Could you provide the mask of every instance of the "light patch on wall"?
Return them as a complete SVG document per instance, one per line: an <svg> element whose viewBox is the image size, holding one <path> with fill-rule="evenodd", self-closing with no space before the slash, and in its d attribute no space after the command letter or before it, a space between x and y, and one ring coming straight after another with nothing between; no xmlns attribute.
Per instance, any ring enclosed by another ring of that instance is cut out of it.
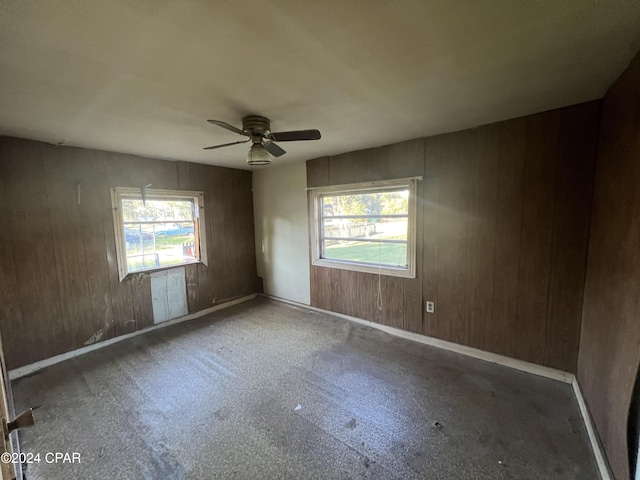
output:
<svg viewBox="0 0 640 480"><path fill-rule="evenodd" d="M99 341L103 336L104 332L102 329L98 331L83 344L85 345L89 345Z"/></svg>
<svg viewBox="0 0 640 480"><path fill-rule="evenodd" d="M254 216L255 220L257 273L263 278L264 293L308 305L310 301L309 244L307 225L306 163L295 163L255 171L253 177Z"/></svg>
<svg viewBox="0 0 640 480"><path fill-rule="evenodd" d="M174 269L158 272L151 274L151 288L154 325L168 320L184 316L188 314L185 269L182 267Z"/></svg>

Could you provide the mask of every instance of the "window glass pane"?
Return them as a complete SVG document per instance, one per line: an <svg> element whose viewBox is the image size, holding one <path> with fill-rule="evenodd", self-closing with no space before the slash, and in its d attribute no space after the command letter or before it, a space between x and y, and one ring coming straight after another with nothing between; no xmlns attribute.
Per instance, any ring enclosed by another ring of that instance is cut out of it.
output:
<svg viewBox="0 0 640 480"><path fill-rule="evenodd" d="M187 263L198 262L194 235L195 229L195 221L190 222L170 223L151 222L139 223L124 223L124 232L128 273L142 270Z"/></svg>
<svg viewBox="0 0 640 480"><path fill-rule="evenodd" d="M124 222L155 221L172 222L189 221L193 221L193 202L188 200L173 200L169 201L163 200L148 200L143 204L142 199L131 199L123 198L122 202L123 218Z"/></svg>
<svg viewBox="0 0 640 480"><path fill-rule="evenodd" d="M323 223L323 237L350 239L399 240L407 241L408 225L408 218L388 217L360 218L358 221L350 222L346 219L339 219L327 217Z"/></svg>
<svg viewBox="0 0 640 480"><path fill-rule="evenodd" d="M396 266L407 266L408 212L409 188L401 188L359 193L326 194L322 196L322 258Z"/></svg>
<svg viewBox="0 0 640 480"><path fill-rule="evenodd" d="M406 187L402 189L396 189L382 190L377 192L334 194L336 195L323 195L323 217L339 216L368 215L408 214L408 207L409 191Z"/></svg>
<svg viewBox="0 0 640 480"><path fill-rule="evenodd" d="M394 266L406 266L407 262L407 247L406 243L390 243L359 241L343 241L325 240L324 249L324 258L337 260L341 260Z"/></svg>

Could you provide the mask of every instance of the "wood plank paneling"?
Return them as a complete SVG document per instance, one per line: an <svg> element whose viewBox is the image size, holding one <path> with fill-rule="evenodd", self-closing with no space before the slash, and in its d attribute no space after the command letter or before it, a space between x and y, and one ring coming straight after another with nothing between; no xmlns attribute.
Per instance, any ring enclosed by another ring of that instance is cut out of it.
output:
<svg viewBox="0 0 640 480"><path fill-rule="evenodd" d="M404 279L390 276L386 278L385 287L383 291L383 296L384 324L397 328L411 330L415 331L416 326L412 323L408 325L405 317L404 304ZM357 313L353 316L358 316Z"/></svg>
<svg viewBox="0 0 640 480"><path fill-rule="evenodd" d="M180 190L179 183L179 174L180 170L178 164L181 163L186 163L184 162L168 162L162 166L164 166L165 182L164 180L165 187L163 188L174 190Z"/></svg>
<svg viewBox="0 0 640 480"><path fill-rule="evenodd" d="M29 356L36 354L42 358L54 355L66 347L69 336L61 314L51 225L46 194L46 180L44 170L45 146L41 144L32 150L22 143L3 151L5 191L9 216L9 226L12 236L16 274L25 336L20 343L20 348L25 348ZM6 360L9 368L16 363L9 356ZM28 161L29 168L24 168Z"/></svg>
<svg viewBox="0 0 640 480"><path fill-rule="evenodd" d="M438 297L438 265L439 213L440 169L440 160L446 153L447 144L445 135L424 140L424 178L422 182L422 195L417 199L422 207L422 241L423 261L421 270L423 295L420 308L423 313L423 334L430 336L438 336L438 328L439 305L437 301ZM435 313L426 313L426 301L436 302Z"/></svg>
<svg viewBox="0 0 640 480"><path fill-rule="evenodd" d="M132 289L132 296L136 329L137 330L145 328L154 324L152 299L151 294L151 280L149 275L140 274L132 277L130 281Z"/></svg>
<svg viewBox="0 0 640 480"><path fill-rule="evenodd" d="M597 428L616 479L625 480L632 478L629 464L632 457L629 446L628 423L633 388L640 363L640 188L640 117L638 107L640 103L640 55L637 55L629 67L611 88L604 98L595 182L582 320L578 366L578 380Z"/></svg>
<svg viewBox="0 0 640 480"><path fill-rule="evenodd" d="M326 310L332 310L331 295L331 269L322 267L317 267L312 265L310 268L310 285L311 291L315 293L311 297L311 306L312 306Z"/></svg>
<svg viewBox="0 0 640 480"><path fill-rule="evenodd" d="M314 187L328 185L329 181L329 161L328 157L321 157L307 162L306 166L307 172L307 187Z"/></svg>
<svg viewBox="0 0 640 480"><path fill-rule="evenodd" d="M218 176L211 178L207 176L207 167L203 165L188 164L188 184L192 190L203 191L205 198L204 206L206 221L207 248L208 266L201 264L196 264L198 293L194 296L196 303L196 311L206 309L228 297L225 278L218 276L211 276L210 271L227 272L227 263L225 259L227 252L227 246L225 238L225 232L227 225L224 209L224 195L229 193L226 184L226 177Z"/></svg>
<svg viewBox="0 0 640 480"><path fill-rule="evenodd" d="M587 253L590 217L599 124L589 120L595 116L599 116L600 104L588 103L575 108L562 111L559 128L559 143L560 157L565 161L558 161L556 175L557 182L553 240L545 346L545 363L555 365L564 370L571 370L577 364L584 286L585 268ZM573 281L582 277L583 281Z"/></svg>
<svg viewBox="0 0 640 480"><path fill-rule="evenodd" d="M509 356L516 356L517 330L516 321L520 256L524 183L524 172L526 145L526 118L500 123L500 144L496 217L496 248L494 269L493 310L493 317L491 333L491 343L497 351Z"/></svg>
<svg viewBox="0 0 640 480"><path fill-rule="evenodd" d="M422 176L424 173L424 139L420 138L390 145L386 147L388 150L387 160L388 164L388 178L406 178L416 176Z"/></svg>
<svg viewBox="0 0 640 480"><path fill-rule="evenodd" d="M252 172L240 171L234 184L236 201L231 202L234 206L234 220L235 237L226 239L228 243L238 243L236 250L238 261L238 267L234 274L234 290L230 294L237 297L239 291L242 296L257 291L256 276L249 277L242 273L256 268L256 258L254 245L255 241L255 231L252 188ZM235 198L233 194L228 198Z"/></svg>
<svg viewBox="0 0 640 480"><path fill-rule="evenodd" d="M0 328L3 337L5 358L11 358L17 364L28 363L28 351L26 346L22 343L25 337L25 332L20 301L11 230L7 228L0 228ZM9 205L8 198L5 192L5 179L7 175L4 164L0 164L0 205L4 206L0 210L0 225L9 225ZM0 143L0 158L5 155L3 145Z"/></svg>
<svg viewBox="0 0 640 480"><path fill-rule="evenodd" d="M214 299L232 298L255 292L256 281L250 172L178 162L171 162L92 150L63 147L58 149L46 144L0 136L1 199L5 206L0 217L6 227L0 235L0 286L4 286L0 311L0 329L5 340L8 366L14 368L74 349L80 346L144 328L153 324L150 284L147 274L118 281L110 192L109 188L115 186L140 187L152 183L154 188L175 188L204 191L207 223L209 268L199 264L186 267L188 303L190 313L212 306ZM78 205L76 184L81 180L81 201ZM233 261L225 262L226 251L233 251ZM229 213L225 218L225 202ZM209 210L215 211L209 219Z"/></svg>
<svg viewBox="0 0 640 480"><path fill-rule="evenodd" d="M417 279L401 279L390 277L383 278L385 303L381 319L365 299L378 292L375 275L338 273L333 269L311 267L311 301L314 305L412 331L557 368L575 372L582 287L585 269L585 248L588 237L591 183L593 177L594 139L599 119L599 101L470 130L308 161L308 186L330 185L424 175L418 191L417 254ZM427 314L424 310L425 300L436 301L436 314Z"/></svg>
<svg viewBox="0 0 640 480"><path fill-rule="evenodd" d="M351 183L356 182L364 182L382 180L392 178L389 167L389 147L382 147L380 148L370 149L357 152L354 152L351 162L356 164L356 177L349 176L347 182ZM332 166L333 162L329 164Z"/></svg>
<svg viewBox="0 0 640 480"><path fill-rule="evenodd" d="M179 162L175 162L177 178L177 188L181 190L187 190L189 185L191 187L190 172L190 163L182 161L177 161Z"/></svg>
<svg viewBox="0 0 640 480"><path fill-rule="evenodd" d="M438 206L438 297L435 305L439 312L436 336L461 344L468 344L469 330L466 320L466 269L467 259L466 252L467 236L468 180L470 131L463 131L446 136L447 147L441 151L444 155L436 160L440 166L440 190Z"/></svg>
<svg viewBox="0 0 640 480"><path fill-rule="evenodd" d="M228 248L233 247L226 244L225 225L232 220L225 217L223 196L225 191L225 182L223 177L216 177L212 186L213 190L207 190L208 195L205 196L205 204L206 218L212 220L207 220L207 243L209 263L208 267L201 264L197 264L198 275L199 301L198 310L205 309L227 297L224 278L220 277L211 277L208 270L218 271L226 271L226 263L225 258ZM195 166L191 165L191 176L194 177L194 170ZM216 196L214 192L219 192ZM214 225L219 227L214 229Z"/></svg>
<svg viewBox="0 0 640 480"><path fill-rule="evenodd" d="M361 318L383 324L384 323L384 317L388 304L386 297L387 289L387 277L361 272L357 272L357 298L355 299L358 303L356 311ZM378 290L379 282L380 282L381 301L378 302ZM379 302L383 309L378 309Z"/></svg>
<svg viewBox="0 0 640 480"><path fill-rule="evenodd" d="M230 273L229 277L225 280L223 299L231 298L232 292L237 289L238 277L234 272L239 271L241 264L241 257L239 254L240 249L230 248L226 248L225 261L225 270ZM236 238L238 242L247 241L253 241L253 237L242 239L238 234L237 224L232 224L224 230L224 244L228 247L230 238ZM237 215L242 215L238 208L240 199L238 198L236 202L223 201L224 214L224 218L233 218ZM230 197L232 191L236 189L240 182L238 176L234 171L234 175L230 177L223 187L225 194L223 198Z"/></svg>
<svg viewBox="0 0 640 480"><path fill-rule="evenodd" d="M353 154L344 154L329 158L328 175L329 184L334 185L353 183L357 182L358 161L354 161Z"/></svg>
<svg viewBox="0 0 640 480"><path fill-rule="evenodd" d="M331 281L331 310L347 315L358 316L357 305L357 300L360 294L357 289L357 272L338 269L329 269Z"/></svg>
<svg viewBox="0 0 640 480"><path fill-rule="evenodd" d="M467 278L466 309L470 332L468 341L471 346L482 349L491 349L491 338L493 314L494 282L494 273L496 242L497 184L500 134L500 124L494 124L471 131L469 168L467 235Z"/></svg>
<svg viewBox="0 0 640 480"><path fill-rule="evenodd" d="M80 185L81 202L79 207L81 218L80 218L84 248L88 287L92 312L94 332L90 340L100 339L105 340L115 336L115 323L114 319L107 259L108 254L105 239L105 223L102 215L95 215L95 212L100 212L104 203L99 186L106 175L106 164L98 159L99 152L87 151L85 156L73 149L70 153L74 156L74 171L77 172Z"/></svg>
<svg viewBox="0 0 640 480"><path fill-rule="evenodd" d="M521 244L521 251L526 254L520 256L518 292L518 304L516 318L517 331L521 337L516 344L516 357L529 361L541 363L544 357L548 303L555 206L558 133L559 111L551 111L529 117L527 124L527 146L525 162L525 173Z"/></svg>
<svg viewBox="0 0 640 480"><path fill-rule="evenodd" d="M104 226L104 241L106 245L108 273L114 319L114 335L118 336L136 331L136 323L134 311L133 296L130 279L126 279L121 283L119 279L115 242L115 235L112 217L112 209L109 188L119 186L143 187L150 183L145 176L141 176L141 170L130 165L126 160L119 156L114 158L108 152L99 152L100 162L111 162L110 168L106 169L100 188L98 189L99 195L98 211L91 214L99 216ZM122 179L122 171L129 171L129 175Z"/></svg>
<svg viewBox="0 0 640 480"><path fill-rule="evenodd" d="M78 348L91 341L96 331L96 327L93 320L84 246L80 207L78 200L77 184L81 179L69 175L68 172L74 172L75 160L72 156L63 155L61 150L54 150L58 155L50 157L44 166L46 179L46 200L48 204L51 223L52 242L62 317L69 336L65 342L72 348Z"/></svg>

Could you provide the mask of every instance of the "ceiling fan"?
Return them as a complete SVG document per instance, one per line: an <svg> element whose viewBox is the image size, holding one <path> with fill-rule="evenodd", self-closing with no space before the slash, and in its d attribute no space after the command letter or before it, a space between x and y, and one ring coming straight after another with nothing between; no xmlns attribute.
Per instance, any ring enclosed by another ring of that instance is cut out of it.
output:
<svg viewBox="0 0 640 480"><path fill-rule="evenodd" d="M210 150L243 143L252 142L246 161L250 165L267 165L272 162L271 157L280 157L287 152L274 142L282 142L308 140L317 140L321 138L321 133L317 130L304 130L280 132L271 132L270 127L270 120L265 117L252 115L242 118L242 129L233 126L225 122L217 120L208 120L208 122L243 136L248 137L248 139L204 148L206 150Z"/></svg>

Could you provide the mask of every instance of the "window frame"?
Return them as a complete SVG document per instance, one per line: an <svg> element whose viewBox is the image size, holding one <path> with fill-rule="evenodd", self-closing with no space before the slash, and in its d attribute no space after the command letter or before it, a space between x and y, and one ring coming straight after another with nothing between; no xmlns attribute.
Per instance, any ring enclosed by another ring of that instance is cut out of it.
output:
<svg viewBox="0 0 640 480"><path fill-rule="evenodd" d="M208 267L204 197L203 192L197 191L158 189L127 187L111 187L112 214L113 219L119 280L122 281L129 276L160 271L187 265L203 264ZM198 260L194 262L183 263L145 269L129 272L127 264L126 243L124 232L124 220L121 206L123 198L132 198L140 200L186 200L193 201L195 217L194 228L194 238L196 239Z"/></svg>
<svg viewBox="0 0 640 480"><path fill-rule="evenodd" d="M315 266L332 268L390 276L406 278L416 278L416 210L417 201L416 197L418 177L407 178L308 188L309 196L309 219L311 264ZM407 268L344 260L322 258L322 214L323 210L322 199L324 195L372 193L399 188L405 188L409 189L407 240Z"/></svg>

